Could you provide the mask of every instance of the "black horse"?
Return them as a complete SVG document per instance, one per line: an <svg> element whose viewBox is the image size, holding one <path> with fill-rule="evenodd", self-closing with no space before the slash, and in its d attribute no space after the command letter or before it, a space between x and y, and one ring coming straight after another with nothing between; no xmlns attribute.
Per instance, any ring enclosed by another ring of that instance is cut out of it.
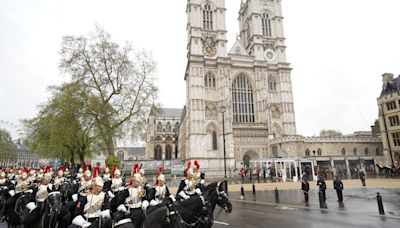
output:
<svg viewBox="0 0 400 228"><path fill-rule="evenodd" d="M57 227L58 225L58 218L60 214L62 204L61 201L61 193L58 191L53 191L55 192L50 192L45 203L45 210L42 219L42 227L45 228L50 228Z"/></svg>
<svg viewBox="0 0 400 228"><path fill-rule="evenodd" d="M37 207L31 210L27 208L28 203L35 204L35 195L31 189L20 194L17 200L16 201L14 210L17 215L18 215L20 223L22 224L24 228L39 228L41 227L40 214L40 209Z"/></svg>
<svg viewBox="0 0 400 228"><path fill-rule="evenodd" d="M225 192L225 185L221 182L215 182L203 188L203 196L195 196L183 201L176 202L170 207L166 206L158 208L151 213L147 215L144 226L147 227L173 227L177 228L182 227L192 227L207 228L213 226L214 218L213 216L216 205L218 205L228 213L232 212L232 205L228 197Z"/></svg>

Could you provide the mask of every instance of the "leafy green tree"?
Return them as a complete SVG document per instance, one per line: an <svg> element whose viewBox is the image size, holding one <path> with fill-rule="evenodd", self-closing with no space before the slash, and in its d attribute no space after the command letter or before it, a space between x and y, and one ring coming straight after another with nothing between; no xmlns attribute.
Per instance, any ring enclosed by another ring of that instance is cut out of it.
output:
<svg viewBox="0 0 400 228"><path fill-rule="evenodd" d="M338 130L324 129L326 130L321 130L320 135L320 137L325 137L338 136L342 136L342 133Z"/></svg>
<svg viewBox="0 0 400 228"><path fill-rule="evenodd" d="M135 51L129 43L122 46L111 40L111 36L101 28L97 26L94 33L88 36L64 36L61 49L61 60L60 67L61 71L71 76L73 82L78 82L84 86L87 91L91 94L88 105L88 112L94 119L94 123L96 131L107 146L108 155L114 155L114 143L117 138L121 138L128 135L134 138L142 134L149 113L154 101L157 97L157 89L153 75L156 70L156 64L150 53L144 50L140 51Z"/></svg>
<svg viewBox="0 0 400 228"><path fill-rule="evenodd" d="M3 129L0 128L0 160L2 163L15 162L17 159L18 153L18 149L16 146L12 141L10 134L7 130Z"/></svg>
<svg viewBox="0 0 400 228"><path fill-rule="evenodd" d="M85 155L89 155L91 151L90 145L95 142L99 144L93 135L94 121L91 115L87 114L88 103L90 99L90 95L78 82L73 83L65 83L59 87L55 86L49 88L51 96L48 102L40 106L38 115L34 119L24 120L24 125L26 129L25 144L29 145L31 149L37 151L42 157L53 158L57 157L74 162L77 155L81 164L85 164Z"/></svg>

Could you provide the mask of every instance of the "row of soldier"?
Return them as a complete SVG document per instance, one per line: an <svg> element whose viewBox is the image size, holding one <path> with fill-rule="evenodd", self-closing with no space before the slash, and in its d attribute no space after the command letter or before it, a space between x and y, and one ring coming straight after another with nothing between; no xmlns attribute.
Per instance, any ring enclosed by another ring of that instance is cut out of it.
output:
<svg viewBox="0 0 400 228"><path fill-rule="evenodd" d="M202 194L201 190L204 185L204 174L200 174L200 166L196 160L193 167L188 163L185 178L181 180L176 196L172 195L166 185L166 180L161 166L156 177L154 177L152 186L148 183L145 173L144 167L134 164L131 175L126 181L117 165L115 164L111 173L108 164L101 175L100 171L100 167L95 167L93 171L93 176L91 170L87 164L85 171L81 167L77 173L70 173L69 169L60 167L55 174L50 165L44 169L41 168L37 174L35 168L30 170L26 169L15 172L12 168L7 170L3 168L0 175L0 185L2 190L6 192L2 197L6 198L5 208L12 207L15 203L18 197L25 194L32 194L32 200L25 205L27 209L32 216L27 216L25 221L21 222L26 224L33 223L37 216L42 217L45 210L47 199L51 194L59 192L61 186L65 183L76 186L75 191L68 197L67 202L70 206L70 219L71 227L88 227L92 225L101 223L103 227L119 226L125 223L133 223L135 227L140 227L144 218L144 212L163 204L172 201L188 199L192 196ZM4 213L4 219L7 219L7 213Z"/></svg>

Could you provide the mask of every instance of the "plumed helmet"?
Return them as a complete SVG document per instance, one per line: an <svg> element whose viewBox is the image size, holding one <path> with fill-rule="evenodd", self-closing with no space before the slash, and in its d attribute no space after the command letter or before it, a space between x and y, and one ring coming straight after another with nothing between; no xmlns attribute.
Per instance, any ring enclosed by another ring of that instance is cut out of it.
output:
<svg viewBox="0 0 400 228"><path fill-rule="evenodd" d="M51 180L51 176L50 173L45 173L42 177L42 179L45 179L49 181Z"/></svg>
<svg viewBox="0 0 400 228"><path fill-rule="evenodd" d="M93 178L95 178L100 175L100 167L98 166L97 165L94 169L93 174Z"/></svg>
<svg viewBox="0 0 400 228"><path fill-rule="evenodd" d="M103 179L99 176L97 177L95 177L93 181L93 185L101 187L103 187L104 183Z"/></svg>
<svg viewBox="0 0 400 228"><path fill-rule="evenodd" d="M121 175L121 171L118 169L117 168L114 172L114 177L120 177Z"/></svg>
<svg viewBox="0 0 400 228"><path fill-rule="evenodd" d="M157 179L159 181L161 181L165 183L165 175L164 174L160 174Z"/></svg>
<svg viewBox="0 0 400 228"><path fill-rule="evenodd" d="M194 174L193 168L189 168L188 170L187 168L187 175L189 175L193 176Z"/></svg>
<svg viewBox="0 0 400 228"><path fill-rule="evenodd" d="M28 176L29 175L25 172L23 172L21 176L23 179L27 178Z"/></svg>
<svg viewBox="0 0 400 228"><path fill-rule="evenodd" d="M6 173L2 170L0 173L0 177L4 178L6 175Z"/></svg>
<svg viewBox="0 0 400 228"><path fill-rule="evenodd" d="M140 183L141 181L141 175L139 173L135 173L132 177L132 179Z"/></svg>
<svg viewBox="0 0 400 228"><path fill-rule="evenodd" d="M91 177L91 171L90 170L86 170L84 173L85 176L87 177Z"/></svg>
<svg viewBox="0 0 400 228"><path fill-rule="evenodd" d="M139 172L141 175L145 175L145 171L143 167L143 164L141 164L140 163Z"/></svg>
<svg viewBox="0 0 400 228"><path fill-rule="evenodd" d="M83 171L83 168L81 166L78 171L80 173L84 172Z"/></svg>

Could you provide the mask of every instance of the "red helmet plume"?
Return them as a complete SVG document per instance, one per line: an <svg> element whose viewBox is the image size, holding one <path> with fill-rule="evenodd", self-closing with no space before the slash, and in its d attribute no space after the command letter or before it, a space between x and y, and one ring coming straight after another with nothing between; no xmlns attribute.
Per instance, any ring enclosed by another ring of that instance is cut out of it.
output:
<svg viewBox="0 0 400 228"><path fill-rule="evenodd" d="M88 163L87 162L85 171L90 170L90 163Z"/></svg>
<svg viewBox="0 0 400 228"><path fill-rule="evenodd" d="M100 168L101 167L97 166L94 168L93 175L93 179L97 177L100 173Z"/></svg>
<svg viewBox="0 0 400 228"><path fill-rule="evenodd" d="M191 166L191 162L189 160L186 171L185 172L185 176L187 176L187 173Z"/></svg>
<svg viewBox="0 0 400 228"><path fill-rule="evenodd" d="M61 171L59 170L64 171L64 169L62 165L60 165L58 171Z"/></svg>
<svg viewBox="0 0 400 228"><path fill-rule="evenodd" d="M196 161L195 159L194 164L196 167L198 171L200 168L200 166L197 160Z"/></svg>
<svg viewBox="0 0 400 228"><path fill-rule="evenodd" d="M158 172L157 177L163 172L163 168L164 167L160 166Z"/></svg>
<svg viewBox="0 0 400 228"><path fill-rule="evenodd" d="M112 174L112 177L114 177L114 173L115 171L118 167L118 163L114 163Z"/></svg>

